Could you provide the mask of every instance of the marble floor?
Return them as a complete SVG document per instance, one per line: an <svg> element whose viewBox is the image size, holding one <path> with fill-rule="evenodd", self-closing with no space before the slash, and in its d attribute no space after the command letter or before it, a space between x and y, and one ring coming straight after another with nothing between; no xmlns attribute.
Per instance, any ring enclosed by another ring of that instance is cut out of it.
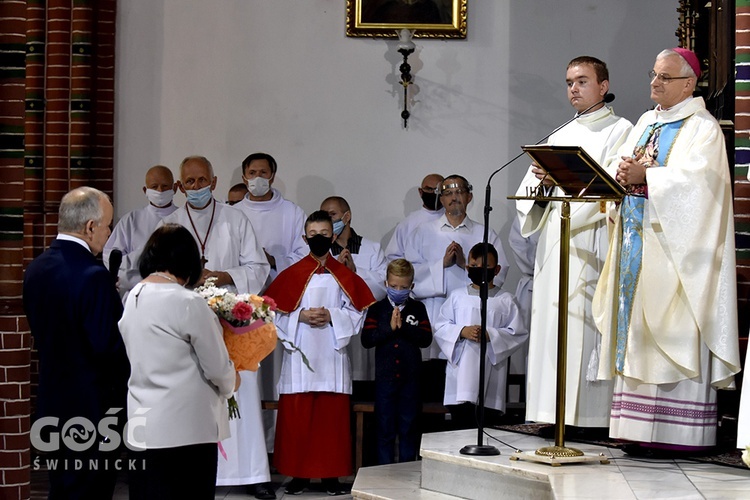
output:
<svg viewBox="0 0 750 500"><path fill-rule="evenodd" d="M457 498L440 492L422 489L422 467L427 463L449 468L466 466L495 474L492 480L494 490L488 495L467 485L460 488L460 497L473 499L488 498L515 498L509 485L522 478L544 483L545 492L522 495L526 498L548 498L558 500L576 500L580 499L635 500L671 499L690 500L750 499L750 470L704 463L683 459L676 460L633 458L614 448L567 442L567 446L576 447L592 458L603 453L610 463L575 464L556 467L523 460L509 460L516 450L533 453L537 448L553 445L553 441L534 436L489 429L487 442L497 447L502 454L494 457L467 457L458 451L466 444L476 444L477 432L473 430L424 434L421 447L422 461L384 466L361 468L357 477L341 478L345 482L353 485L353 494L337 497L343 499L361 498L371 500L431 500ZM289 479L275 473L271 480L279 499L304 498L315 499L330 498L316 483L300 496L285 495L283 484ZM31 498L35 500L47 497L46 472L32 471ZM247 494L244 487L217 487L215 499L246 499L255 497ZM128 500L127 478L122 474L113 499ZM456 477L466 483L470 474L459 471Z"/></svg>
<svg viewBox="0 0 750 500"><path fill-rule="evenodd" d="M603 453L610 463L574 464L555 467L523 460L509 460L516 450L532 454L537 448L554 445L554 441L532 436L490 429L488 433L493 439L487 440L501 451L501 455L492 457L468 457L458 452L465 444L477 444L476 430L424 434L421 447L422 462L360 469L353 487L354 498L371 499L395 499L399 500L453 498L440 493L439 487L429 491L419 488L426 479L420 469L428 462L442 463L443 471L450 467L465 468L455 476L460 480L471 476L470 469L493 473L491 491L473 490L467 479L458 488L463 498L521 498L509 490L514 481L528 480L543 483L546 491L523 495L524 498L550 498L558 500L591 499L632 499L637 500L672 499L689 500L750 499L750 470L685 460L632 458L618 449L569 442L565 445L578 448L588 456L597 457Z"/></svg>
<svg viewBox="0 0 750 500"><path fill-rule="evenodd" d="M317 489L321 486L314 482L309 490L298 496L290 495L285 495L283 483L287 482L289 478L276 474L272 474L272 485L276 492L277 500L297 498L310 500L335 498L344 500L352 499L352 495L346 495L331 497L324 491ZM32 471L31 486L31 500L39 500L46 499L48 485L45 471ZM215 500L226 500L253 499L254 497L246 492L245 487L237 486L233 487L217 487ZM122 474L118 479L113 500L129 500L127 480L126 474ZM354 476L340 478L343 483L351 485L354 480Z"/></svg>

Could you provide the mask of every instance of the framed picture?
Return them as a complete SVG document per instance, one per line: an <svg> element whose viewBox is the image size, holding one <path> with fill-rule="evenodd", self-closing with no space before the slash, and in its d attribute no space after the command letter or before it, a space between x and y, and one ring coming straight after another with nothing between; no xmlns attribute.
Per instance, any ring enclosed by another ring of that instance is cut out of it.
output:
<svg viewBox="0 0 750 500"><path fill-rule="evenodd" d="M465 39L467 32L467 0L347 0L347 16L346 35L352 37L369 37L398 38L397 32L403 29L415 30L414 37L429 38L448 38Z"/></svg>

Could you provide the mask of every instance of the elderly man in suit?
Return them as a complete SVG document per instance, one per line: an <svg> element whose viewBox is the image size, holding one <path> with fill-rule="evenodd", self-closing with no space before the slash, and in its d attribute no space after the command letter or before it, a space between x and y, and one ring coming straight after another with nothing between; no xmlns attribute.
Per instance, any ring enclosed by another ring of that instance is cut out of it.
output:
<svg viewBox="0 0 750 500"><path fill-rule="evenodd" d="M24 306L39 357L39 381L36 419L52 417L45 429L61 433L58 447L53 452L59 460L55 469L49 469L50 485L49 498L112 498L116 477L115 460L120 457L116 450L107 453L119 440L99 435L91 439L83 451L77 451L64 431L66 423L73 419L86 419L95 426L107 415L117 414L125 405L129 365L117 324L122 312L122 305L112 276L96 257L102 250L109 236L113 213L112 205L107 195L91 187L80 187L66 194L60 204L57 237L48 249L35 259L26 270L23 288ZM32 446L38 438L48 443L49 439L32 433Z"/></svg>

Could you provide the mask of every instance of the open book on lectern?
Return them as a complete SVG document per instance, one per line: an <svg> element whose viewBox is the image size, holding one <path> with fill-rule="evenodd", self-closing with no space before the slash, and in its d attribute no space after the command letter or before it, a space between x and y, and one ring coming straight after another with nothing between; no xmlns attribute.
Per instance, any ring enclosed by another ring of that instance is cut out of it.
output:
<svg viewBox="0 0 750 500"><path fill-rule="evenodd" d="M621 185L579 146L534 145L521 147L549 176L563 191L566 195L576 198L625 196L626 190Z"/></svg>

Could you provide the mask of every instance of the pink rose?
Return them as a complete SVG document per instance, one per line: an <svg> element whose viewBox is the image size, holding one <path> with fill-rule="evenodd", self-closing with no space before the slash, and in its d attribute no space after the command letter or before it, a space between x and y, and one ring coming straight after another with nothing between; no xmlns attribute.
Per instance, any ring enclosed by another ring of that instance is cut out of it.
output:
<svg viewBox="0 0 750 500"><path fill-rule="evenodd" d="M264 302L269 306L270 310L275 311L277 307L277 305L274 300L270 297L264 295L263 298Z"/></svg>
<svg viewBox="0 0 750 500"><path fill-rule="evenodd" d="M248 303L244 302L239 302L232 308L232 315L239 321L244 321L248 320L252 317L253 309Z"/></svg>

